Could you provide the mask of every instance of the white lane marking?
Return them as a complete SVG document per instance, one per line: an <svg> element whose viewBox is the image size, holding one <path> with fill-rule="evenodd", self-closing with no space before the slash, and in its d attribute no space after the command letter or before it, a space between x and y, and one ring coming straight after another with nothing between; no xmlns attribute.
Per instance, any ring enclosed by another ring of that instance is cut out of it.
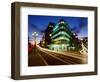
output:
<svg viewBox="0 0 100 82"><path fill-rule="evenodd" d="M48 64L45 59L41 56L39 52L37 51L38 54L45 64L48 65Z"/></svg>
<svg viewBox="0 0 100 82"><path fill-rule="evenodd" d="M70 64L70 63L63 60L59 58L48 53L38 48L39 50L53 57L54 58L55 58L65 63Z"/></svg>

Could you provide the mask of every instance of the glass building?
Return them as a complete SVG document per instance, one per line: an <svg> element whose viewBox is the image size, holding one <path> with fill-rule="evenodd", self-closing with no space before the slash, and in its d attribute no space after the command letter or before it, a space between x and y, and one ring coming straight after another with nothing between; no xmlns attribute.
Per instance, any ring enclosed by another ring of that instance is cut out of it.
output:
<svg viewBox="0 0 100 82"><path fill-rule="evenodd" d="M58 23L58 25L57 23L53 29L53 32L51 34L51 44L48 45L49 49L57 51L67 51L72 49L73 48L74 50L72 39L73 33L72 33L68 24L68 22L67 24L64 20L60 20Z"/></svg>

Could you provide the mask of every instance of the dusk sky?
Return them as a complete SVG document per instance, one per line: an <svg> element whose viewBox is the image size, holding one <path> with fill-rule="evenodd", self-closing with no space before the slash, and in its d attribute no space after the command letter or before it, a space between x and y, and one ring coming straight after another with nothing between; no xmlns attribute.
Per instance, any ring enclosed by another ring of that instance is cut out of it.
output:
<svg viewBox="0 0 100 82"><path fill-rule="evenodd" d="M50 22L52 22L56 24L60 21L58 20L64 19L62 20L66 20L64 21L69 24L71 30L77 34L78 36L78 38L85 37L89 36L88 35L88 18L86 17L71 17L67 16L69 17L65 16L67 17L61 16L46 16L32 15L28 15L28 32L29 36L28 34L30 40L32 40L33 39L32 34L33 32L37 32L38 34L38 38L37 36L38 41L40 41L42 37L43 32L47 27Z"/></svg>

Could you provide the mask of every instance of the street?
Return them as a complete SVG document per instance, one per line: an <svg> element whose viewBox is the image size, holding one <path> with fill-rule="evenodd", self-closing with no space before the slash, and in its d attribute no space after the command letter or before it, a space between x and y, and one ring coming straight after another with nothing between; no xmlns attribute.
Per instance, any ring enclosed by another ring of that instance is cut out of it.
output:
<svg viewBox="0 0 100 82"><path fill-rule="evenodd" d="M28 55L28 66L41 66L56 65L69 65L82 64L86 64L87 62L87 55L84 55L77 53L72 52L74 53L71 52L61 52L53 51L48 49L42 48L38 45L37 46L33 48L32 52Z"/></svg>

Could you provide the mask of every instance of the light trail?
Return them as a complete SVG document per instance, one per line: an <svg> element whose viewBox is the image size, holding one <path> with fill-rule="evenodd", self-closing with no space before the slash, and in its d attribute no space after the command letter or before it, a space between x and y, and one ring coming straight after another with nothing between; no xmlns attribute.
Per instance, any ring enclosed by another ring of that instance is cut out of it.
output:
<svg viewBox="0 0 100 82"><path fill-rule="evenodd" d="M83 55L79 54L81 55L77 54L68 52L63 52L55 51L43 48L42 48L39 46L36 47L39 48L42 50L51 52L57 54L61 54L66 56L73 57L78 59L83 60L87 58L87 55ZM66 53L67 53L67 54L66 55Z"/></svg>
<svg viewBox="0 0 100 82"><path fill-rule="evenodd" d="M44 49L38 46L37 48L43 52L54 57L59 58L60 60L63 60L64 62L67 62L68 64L82 64L82 63L85 63L86 60L83 60L87 58L76 58L76 57L73 57L68 55L65 55L61 53L55 53L55 52L51 52L50 50ZM66 61L65 61L66 60Z"/></svg>
<svg viewBox="0 0 100 82"><path fill-rule="evenodd" d="M51 56L56 59L67 64L71 64L67 62L53 55L52 55L49 53L38 48L39 50L49 55L50 56Z"/></svg>
<svg viewBox="0 0 100 82"><path fill-rule="evenodd" d="M37 50L36 48L37 53L43 61L45 64L45 65L49 65L48 64L46 61Z"/></svg>

